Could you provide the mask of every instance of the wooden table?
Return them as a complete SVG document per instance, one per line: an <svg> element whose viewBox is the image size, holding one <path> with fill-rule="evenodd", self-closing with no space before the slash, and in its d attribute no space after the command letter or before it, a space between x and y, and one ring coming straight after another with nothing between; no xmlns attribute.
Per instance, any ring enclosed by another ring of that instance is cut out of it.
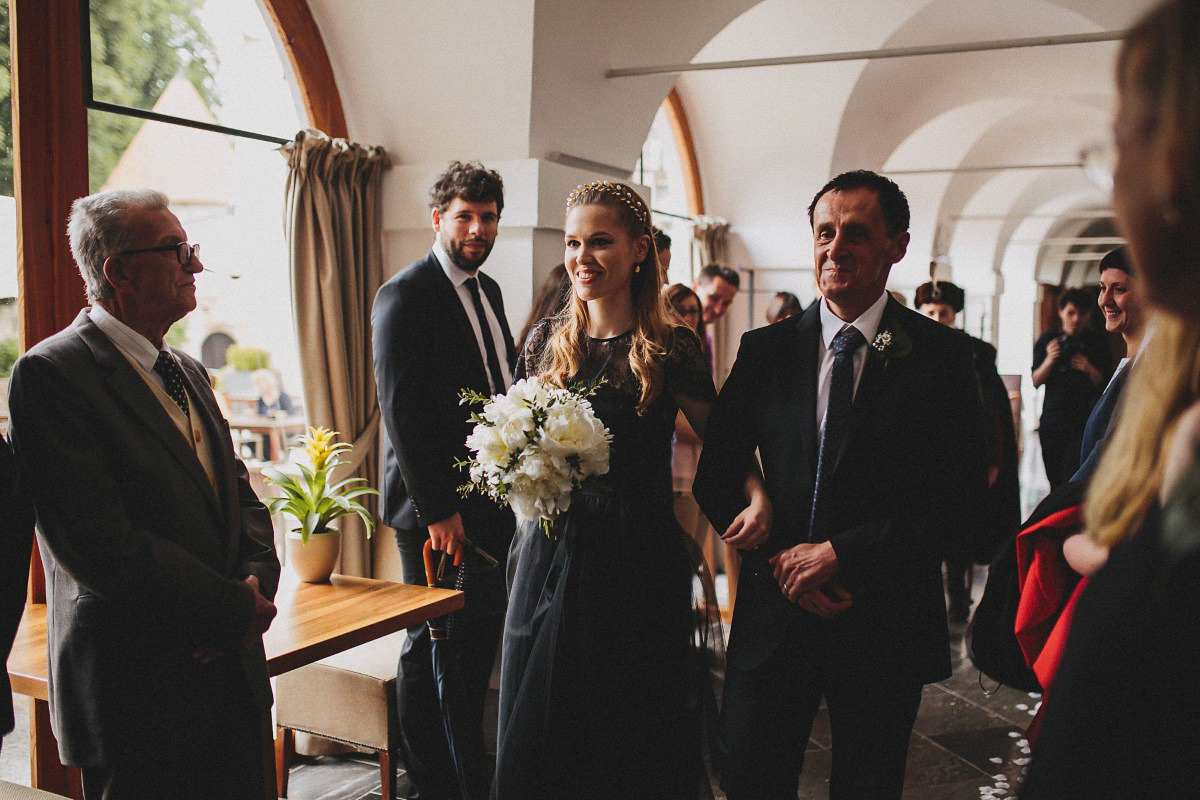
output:
<svg viewBox="0 0 1200 800"><path fill-rule="evenodd" d="M463 593L356 577L333 575L329 584L301 583L285 568L275 600L279 613L264 638L269 673L275 676L463 607ZM51 729L48 703L46 605L28 604L7 665L13 691L34 698L30 730L31 783L34 787L82 799L78 769L63 767L58 760L58 746ZM275 797L275 767L272 731L264 731L264 763L267 797Z"/></svg>
<svg viewBox="0 0 1200 800"><path fill-rule="evenodd" d="M260 454L261 460L272 462L284 461L287 453L286 447L287 437L306 432L305 416L293 415L281 417L264 416L256 414L230 415L228 422L232 430L245 430L264 437L267 444L266 452Z"/></svg>

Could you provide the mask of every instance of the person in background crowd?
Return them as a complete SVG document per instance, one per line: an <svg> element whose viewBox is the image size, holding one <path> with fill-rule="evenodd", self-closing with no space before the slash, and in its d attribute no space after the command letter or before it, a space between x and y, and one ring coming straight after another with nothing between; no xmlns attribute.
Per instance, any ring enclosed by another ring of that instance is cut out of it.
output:
<svg viewBox="0 0 1200 800"><path fill-rule="evenodd" d="M74 201L68 225L71 248L92 304L69 327L31 348L14 366L10 390L10 435L22 482L34 504L47 580L50 706L62 763L81 766L85 799L263 797L265 733L269 730L272 698L262 638L275 615L274 596L280 572L269 513L253 492L245 466L235 457L226 421L220 416L203 364L162 341L170 326L196 308L196 277L205 268L163 193L147 190L110 190Z"/></svg>
<svg viewBox="0 0 1200 800"><path fill-rule="evenodd" d="M675 494L675 515L681 527L695 539L704 555L710 571L715 576L719 560L714 547L715 533L702 513L691 492L696 469L702 449L702 440L692 427L685 414L679 412L676 418L672 455L672 470ZM704 323L699 299L692 290L683 284L674 284L663 289L668 309L683 324L695 331L703 341ZM736 578L735 558L726 560L726 575L731 582ZM730 589L735 592L735 587L730 583Z"/></svg>
<svg viewBox="0 0 1200 800"><path fill-rule="evenodd" d="M1139 356L1145 336L1147 317L1139 297L1140 292L1134 280L1134 267L1129 263L1126 248L1121 247L1105 255L1099 263L1099 270L1101 290L1098 300L1106 331L1121 334L1127 354L1119 363L1101 397L1094 406L1085 426L1080 456L1082 464L1071 480L1088 480L1094 471L1103 452L1105 440L1113 428L1116 410L1131 367Z"/></svg>
<svg viewBox="0 0 1200 800"><path fill-rule="evenodd" d="M988 471L988 493L984 510L978 519L980 530L968 531L952 542L944 563L946 586L949 603L948 613L950 622L958 624L965 623L969 615L974 562L990 563L997 547L1013 533L1020 522L1018 460L1013 416L1007 390L996 368L997 349L985 341L963 333L969 341L983 402ZM916 289L913 303L918 312L956 331L957 316L965 306L965 292L954 284L944 281L924 283Z"/></svg>
<svg viewBox="0 0 1200 800"><path fill-rule="evenodd" d="M723 786L730 800L795 800L811 727L822 698L826 699L833 730L831 798L900 798L907 752L924 684L950 677L950 652L940 566L949 539L974 511L984 487L979 400L969 346L961 336L896 303L884 290L893 265L904 257L909 241L908 201L895 182L869 171L838 175L816 194L809 210L823 302L794 319L746 332L730 375L713 408L694 486L695 497L719 531L747 506L740 479L760 458L774 515L770 534L737 542L743 556L722 706Z"/></svg>
<svg viewBox="0 0 1200 800"><path fill-rule="evenodd" d="M672 240L670 236L658 227L654 225L652 232L655 247L658 255L660 267L664 275L664 281L671 262L671 248Z"/></svg>
<svg viewBox="0 0 1200 800"><path fill-rule="evenodd" d="M396 694L403 752L409 776L422 799L486 796L488 779L484 738L484 704L505 614L504 564L515 526L513 513L476 494L464 499L456 489L465 479L454 463L469 457L466 440L473 427L459 397L463 388L490 395L508 390L515 354L498 283L480 270L492 252L504 203L501 175L476 163L454 162L439 176L430 191L431 219L435 240L429 253L382 284L371 309L374 368L381 412L387 435L380 517L395 530L404 583L426 585L422 553L426 541L451 556L462 550L473 581L465 587L465 617L460 617L459 668L467 707L454 709L465 735L453 743L468 786L460 786L445 731L441 695L435 683L428 625L411 626L399 657ZM500 568L491 570L467 544L468 540L500 561Z"/></svg>
<svg viewBox="0 0 1200 800"><path fill-rule="evenodd" d="M705 333L702 339L705 357L711 373L714 365L714 354L711 331L707 328L726 314L740 287L740 276L736 270L716 264L709 264L703 268L691 287L701 302L705 326Z"/></svg>
<svg viewBox="0 0 1200 800"><path fill-rule="evenodd" d="M1092 305L1090 296L1082 289L1069 289L1062 294L1058 303L1061 329L1048 331L1035 342L1032 379L1034 387L1046 386L1039 426L1039 436L1046 473L1051 489L1061 485L1078 469L1084 427L1091 410L1111 371L1111 352L1105 339L1088 329L1088 319Z"/></svg>
<svg viewBox="0 0 1200 800"><path fill-rule="evenodd" d="M667 287L664 291L669 311L681 322L696 332L698 336L703 337L705 328L700 300L690 288L683 284L674 284Z"/></svg>
<svg viewBox="0 0 1200 800"><path fill-rule="evenodd" d="M270 369L263 368L255 371L251 377L259 394L257 402L257 412L259 416L278 415L288 415L294 413L294 405L289 395L280 388L278 376Z"/></svg>
<svg viewBox="0 0 1200 800"><path fill-rule="evenodd" d="M740 276L736 270L716 264L710 264L702 268L698 277L693 283L692 288L701 301L705 324L712 324L725 315L737 294L740 286Z"/></svg>
<svg viewBox="0 0 1200 800"><path fill-rule="evenodd" d="M1196 796L1196 764L1200 762L1200 693L1196 679L1200 653L1200 113L1200 4L1195 0L1170 0L1155 7L1127 32L1117 59L1118 108L1113 128L1117 154L1112 200L1120 232L1126 237L1141 301L1155 314L1153 338L1131 374L1116 426L1086 493L1086 530L1098 545L1111 548L1106 564L1097 571L1078 600L1021 797L1025 800L1076 798L1162 800Z"/></svg>
<svg viewBox="0 0 1200 800"><path fill-rule="evenodd" d="M771 324L803 312L804 309L798 297L790 292L780 291L775 294L768 306L766 313L766 322Z"/></svg>
<svg viewBox="0 0 1200 800"><path fill-rule="evenodd" d="M530 312L521 330L516 342L523 344L533 326L542 319L557 316L565 307L570 293L570 279L564 264L560 263L553 268L533 298Z"/></svg>
<svg viewBox="0 0 1200 800"><path fill-rule="evenodd" d="M16 635L25 606L27 583L34 533L33 509L27 497L20 489L16 463L7 441L0 437L0 510L3 541L0 545L0 657L6 662ZM7 670L0 671L0 745L4 736L13 730L15 722L13 714L12 697Z"/></svg>

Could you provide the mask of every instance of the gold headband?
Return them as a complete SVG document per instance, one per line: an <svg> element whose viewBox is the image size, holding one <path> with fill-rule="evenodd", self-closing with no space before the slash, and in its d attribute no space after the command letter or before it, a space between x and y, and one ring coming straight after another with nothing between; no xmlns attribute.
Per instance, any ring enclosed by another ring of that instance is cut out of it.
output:
<svg viewBox="0 0 1200 800"><path fill-rule="evenodd" d="M636 217L648 231L651 227L649 211L639 195L623 185L607 181L597 181L591 183L579 185L568 195L567 204L568 210L578 203L580 196L589 192L597 192L610 195L620 200L634 211Z"/></svg>

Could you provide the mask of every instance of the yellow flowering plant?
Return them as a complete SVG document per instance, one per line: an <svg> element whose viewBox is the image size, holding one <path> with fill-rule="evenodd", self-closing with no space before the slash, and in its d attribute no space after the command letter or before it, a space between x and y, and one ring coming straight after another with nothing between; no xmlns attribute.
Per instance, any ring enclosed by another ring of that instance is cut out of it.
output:
<svg viewBox="0 0 1200 800"><path fill-rule="evenodd" d="M272 469L263 469L264 477L284 492L283 496L267 498L265 502L272 514L282 511L289 513L301 523L300 532L302 540L306 545L311 534L328 532L331 521L354 513L361 518L370 537L374 529L374 521L368 510L354 498L380 493L375 489L364 486L349 487L366 480L358 476L331 483L331 474L342 465L341 455L352 450L352 444L334 441L339 434L326 428L310 427L303 440L309 464L296 463L301 475L297 478Z"/></svg>

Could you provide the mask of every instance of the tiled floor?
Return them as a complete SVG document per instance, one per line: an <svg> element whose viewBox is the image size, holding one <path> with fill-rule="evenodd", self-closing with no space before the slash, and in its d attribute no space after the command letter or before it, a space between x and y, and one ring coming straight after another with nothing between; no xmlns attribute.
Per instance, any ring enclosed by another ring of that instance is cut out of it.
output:
<svg viewBox="0 0 1200 800"><path fill-rule="evenodd" d="M989 695L980 687L979 674L965 657L962 625L951 628L954 675L947 681L926 687L910 748L904 796L905 800L983 800L1014 797L1021 773L1028 760L1028 747L1023 735L1040 698L1003 687ZM379 800L378 764L366 756L337 758L327 757L303 762L292 769L289 796L292 800ZM822 710L814 727L798 798L804 800L827 797L830 761L828 719ZM27 732L21 728L6 738L0 758L0 778L27 785L29 780ZM24 698L17 698L19 726L28 717ZM982 586L982 570L977 571L976 595ZM399 787L402 797L405 780L401 774Z"/></svg>

